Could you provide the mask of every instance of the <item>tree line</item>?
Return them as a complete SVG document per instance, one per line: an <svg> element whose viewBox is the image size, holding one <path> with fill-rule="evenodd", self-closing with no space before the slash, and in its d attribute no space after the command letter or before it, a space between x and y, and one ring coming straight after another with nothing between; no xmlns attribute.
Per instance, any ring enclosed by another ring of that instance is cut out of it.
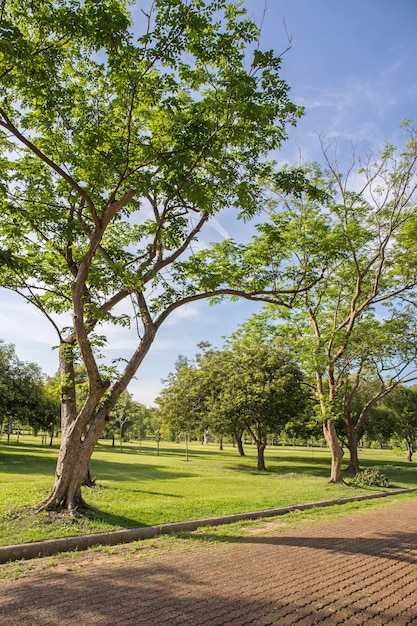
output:
<svg viewBox="0 0 417 626"><path fill-rule="evenodd" d="M170 373L157 400L158 414L163 432L172 438L197 439L204 443L213 438L217 439L222 450L224 438L235 442L239 456L245 456L243 441L247 438L257 446L257 470L266 470L265 450L268 443L280 444L297 441L307 445L317 441L319 446L324 444L320 408L310 376L296 362L290 349L262 343L243 343L229 338L222 349L214 349L203 341L200 345L201 351L191 360L179 355L174 371ZM407 459L411 462L417 440L417 386L396 385L388 394L379 394L380 380L364 376L357 388L353 376L346 387L349 403L349 418L357 429L356 445L352 450L349 434L350 422L346 420L347 409L341 412L335 423L341 446L349 449L351 459L346 471L355 474L359 469L358 443L407 449Z"/></svg>
<svg viewBox="0 0 417 626"><path fill-rule="evenodd" d="M0 438L5 437L9 443L12 434L18 438L21 432L26 429L31 431L36 435L40 434L44 443L49 438L49 445L53 444L53 439L61 434L60 429L61 389L59 373L51 377L45 375L36 363L21 361L16 354L15 346L0 340ZM117 439L121 451L124 440L134 439L140 441L151 437L154 438L160 427L155 410L138 402L126 391L114 408L110 419L102 435L106 439L111 439L114 446ZM87 386L87 378L84 368L79 365L76 369L76 396L79 407L84 402Z"/></svg>
<svg viewBox="0 0 417 626"><path fill-rule="evenodd" d="M25 426L32 428L36 432L46 432L53 436L58 424L60 408L59 400L56 396L52 387L37 364L20 361L17 356L13 345L0 341L0 437L4 432L9 441L11 433Z"/></svg>
<svg viewBox="0 0 417 626"><path fill-rule="evenodd" d="M323 432L332 454L331 481L341 481L342 450L339 420L347 424L351 455L364 417L351 422L353 403L366 371L379 386L366 411L397 385L411 381L407 374L413 365L416 270L416 131L411 122L406 123L404 145L383 147L378 154L340 158L334 145L322 143L323 163L279 166L276 156L287 137L287 129L303 115L303 109L290 101L290 86L281 78L282 55L261 48L260 30L241 4L220 0L158 0L136 25L126 0L3 1L0 17L0 266L0 286L17 293L45 316L57 338L59 369L61 443L53 489L38 509L82 510L86 505L80 490L95 446L167 318L180 307L202 299L245 298L267 304L277 330L268 342L280 346L281 337L289 340L295 357L291 376L296 377L299 368L313 386ZM208 223L223 212L256 230L249 244L229 239L212 245L205 244ZM111 362L107 353L109 328L130 329L131 353ZM82 363L85 373L85 396L77 401L77 364ZM250 425L262 448L264 425ZM227 393L222 391L224 407L228 406ZM259 388L273 384L265 378Z"/></svg>

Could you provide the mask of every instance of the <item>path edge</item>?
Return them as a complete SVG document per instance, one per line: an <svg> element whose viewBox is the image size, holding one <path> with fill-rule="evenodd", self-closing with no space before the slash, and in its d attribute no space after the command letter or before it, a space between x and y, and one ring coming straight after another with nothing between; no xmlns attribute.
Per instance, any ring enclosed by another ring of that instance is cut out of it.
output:
<svg viewBox="0 0 417 626"><path fill-rule="evenodd" d="M417 488L412 488L386 492L381 492L332 500L301 504L258 511L241 513L209 518L164 524L156 526L127 529L47 540L31 543L6 546L0 546L0 565L11 561L26 560L50 556L63 552L86 550L95 546L110 546L132 542L140 540L153 538L157 536L192 531L205 526L216 526L234 523L239 521L279 516L287 514L291 512L338 505L343 505L348 503L381 498L417 492Z"/></svg>

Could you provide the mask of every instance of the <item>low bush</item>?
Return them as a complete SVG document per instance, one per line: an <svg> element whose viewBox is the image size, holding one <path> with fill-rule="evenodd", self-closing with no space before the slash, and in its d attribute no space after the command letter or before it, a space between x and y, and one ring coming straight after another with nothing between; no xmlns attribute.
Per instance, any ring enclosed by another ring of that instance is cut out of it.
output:
<svg viewBox="0 0 417 626"><path fill-rule="evenodd" d="M374 487L390 487L389 481L386 475L379 470L375 469L370 469L368 468L356 474L354 478L348 483L351 485L357 487L365 487L369 486Z"/></svg>

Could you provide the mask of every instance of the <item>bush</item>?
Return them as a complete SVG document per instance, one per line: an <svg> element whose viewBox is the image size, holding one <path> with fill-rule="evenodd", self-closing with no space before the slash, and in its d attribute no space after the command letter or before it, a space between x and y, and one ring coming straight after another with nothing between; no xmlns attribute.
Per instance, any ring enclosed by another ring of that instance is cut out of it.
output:
<svg viewBox="0 0 417 626"><path fill-rule="evenodd" d="M386 475L376 469L366 469L358 473L357 473L350 483L352 486L359 487L373 486L378 487L389 487L389 481Z"/></svg>

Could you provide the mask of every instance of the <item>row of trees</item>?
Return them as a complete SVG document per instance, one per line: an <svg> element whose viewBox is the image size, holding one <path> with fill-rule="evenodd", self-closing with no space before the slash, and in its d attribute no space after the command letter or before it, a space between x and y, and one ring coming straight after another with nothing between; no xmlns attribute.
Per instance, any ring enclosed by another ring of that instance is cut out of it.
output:
<svg viewBox="0 0 417 626"><path fill-rule="evenodd" d="M307 376L313 376L324 432L332 453L332 480L340 481L342 452L336 427L343 395L355 371L371 370L382 354L388 356L394 341L382 338L397 336L407 363L411 362L414 296L417 279L415 198L417 139L411 124L405 149L386 148L375 160L367 160L353 179L354 164L342 169L324 148L324 166L279 168L272 160L286 138L287 124L295 124L304 111L289 100L289 87L280 77L281 59L272 51L261 51L259 30L241 5L222 0L157 0L134 28L126 0L47 0L39 4L26 0L3 0L0 15L0 204L0 285L21 295L49 320L59 347L62 439L53 490L38 509L83 509L81 487L94 448L149 349L159 328L178 307L203 298L242 297L269 303L283 324L281 329L296 345L306 345L310 368L298 354L295 363ZM247 221L261 215L256 238L247 246L231 240L203 248L195 243L211 219L224 209ZM132 329L132 352L124 359L106 363L106 334L113 325ZM86 393L81 404L77 402L76 364L82 362L86 373ZM388 386L386 369L379 372L384 388Z"/></svg>
<svg viewBox="0 0 417 626"><path fill-rule="evenodd" d="M60 408L59 399L56 394L52 383L46 379L41 370L36 364L24 362L18 359L14 346L0 341L0 435L5 432L9 440L12 430L24 426L28 426L36 432L48 432L52 438L59 422Z"/></svg>
<svg viewBox="0 0 417 626"><path fill-rule="evenodd" d="M161 421L170 427L174 433L183 433L187 436L198 431L202 436L210 431L218 436L220 440L226 435L232 436L237 444L239 452L243 456L242 438L244 433L248 433L257 446L258 457L257 468L265 471L264 451L270 434L279 432L290 423L301 433L303 424L306 420L309 395L302 383L303 376L300 369L279 352L262 345L246 347L235 345L226 350L215 350L205 345L203 353L198 355L194 364L183 358L178 358L175 371L170 376L158 400Z"/></svg>
<svg viewBox="0 0 417 626"><path fill-rule="evenodd" d="M255 344L228 340L222 350L212 349L208 344L201 344L202 351L191 361L181 356L177 359L175 371L170 374L158 399L160 421L165 432L170 431L172 436L197 437L203 441L210 435L219 438L221 448L224 436L232 437L236 443L239 454L244 455L243 440L248 435L257 446L258 456L257 469L266 470L264 452L268 441L299 439L306 441L322 438L321 408L310 377L303 373L290 350L259 342ZM349 412L344 405L335 424L341 446L346 445L352 454L347 471L355 473L359 470L358 441L365 438L376 443L392 441L399 447L405 442L411 462L417 435L417 387L397 384L387 393L381 393L381 380L364 377L358 387L354 378L346 385L344 398L349 404ZM350 420L358 433L355 448L351 449Z"/></svg>
<svg viewBox="0 0 417 626"><path fill-rule="evenodd" d="M5 435L9 442L12 431L19 433L21 429L29 428L36 434L40 432L44 435L49 434L51 444L54 436L60 432L60 384L59 373L52 377L47 377L36 363L22 362L16 354L15 347L0 340L0 436ZM115 405L110 419L103 433L104 438L118 439L121 450L124 439L134 438L138 440L156 436L159 426L155 409L149 408L133 400L130 394L126 390ZM82 406L87 393L87 378L84 368L79 365L75 367L76 401L78 406Z"/></svg>

